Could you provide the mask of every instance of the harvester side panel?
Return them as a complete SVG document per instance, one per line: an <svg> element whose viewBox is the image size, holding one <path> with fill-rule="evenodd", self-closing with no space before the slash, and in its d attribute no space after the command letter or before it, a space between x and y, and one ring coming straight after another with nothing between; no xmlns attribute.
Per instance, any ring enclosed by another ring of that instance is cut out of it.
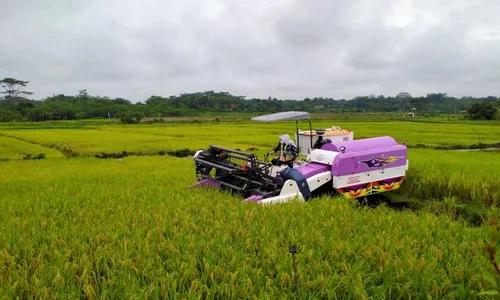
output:
<svg viewBox="0 0 500 300"><path fill-rule="evenodd" d="M358 140L342 143L336 143L325 145L321 150L342 151L335 157L332 168L332 181L333 187L348 198L355 198L365 196L371 194L398 189L405 177L405 172L407 169L407 149L405 145L399 145L393 138L387 137L381 137L379 138L374 138Z"/></svg>
<svg viewBox="0 0 500 300"><path fill-rule="evenodd" d="M333 187L347 198L355 198L377 193L386 192L398 189L405 177L406 166L402 166L398 167L388 169L341 176L333 176Z"/></svg>
<svg viewBox="0 0 500 300"><path fill-rule="evenodd" d="M356 152L358 153L341 153L334 159L332 171L332 176L340 176L360 173L400 166L406 166L407 154L406 146L399 145L394 147L371 150Z"/></svg>
<svg viewBox="0 0 500 300"><path fill-rule="evenodd" d="M361 173L351 174L340 176L333 176L333 188L342 188L354 185L363 184L376 181L383 181L398 177L405 176L406 166L400 166L398 167L389 168L382 170L377 170L366 172Z"/></svg>

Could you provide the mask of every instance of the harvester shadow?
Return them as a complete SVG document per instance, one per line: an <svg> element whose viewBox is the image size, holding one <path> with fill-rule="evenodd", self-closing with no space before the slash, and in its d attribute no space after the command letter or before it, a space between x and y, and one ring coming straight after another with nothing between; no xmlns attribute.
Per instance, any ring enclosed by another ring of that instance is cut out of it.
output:
<svg viewBox="0 0 500 300"><path fill-rule="evenodd" d="M423 200L416 198L407 197L396 192L385 192L387 193L374 194L354 199L354 206L360 209L375 209L382 206L389 208L395 211L409 211L413 213L417 213L424 212L431 213L437 216L450 216L455 221L460 222L466 226L471 227L479 227L485 224L486 220L486 215L485 210L474 206L464 205L450 206L442 201L435 201ZM325 188L317 192L313 193L313 197L344 197L337 192L329 190Z"/></svg>
<svg viewBox="0 0 500 300"><path fill-rule="evenodd" d="M409 199L395 193L388 192L388 193L379 194L375 194L369 195L365 197L357 199L358 205L362 207L376 208L384 205L394 210L399 211L409 210L414 212L418 211L423 207L414 199Z"/></svg>
<svg viewBox="0 0 500 300"><path fill-rule="evenodd" d="M479 227L485 224L486 220L486 211L480 207L469 205L450 205L442 201L424 201L420 199L406 197L397 193L386 193L382 194L374 194L367 197L358 199L358 207L364 207L375 208L384 205L396 211L410 211L415 213L422 212L431 213L437 216L446 216L451 217L453 221L457 221L467 226L474 227Z"/></svg>
<svg viewBox="0 0 500 300"><path fill-rule="evenodd" d="M408 199L392 193L388 193L378 194L374 194L370 195L360 198L354 199L358 207L362 207L375 208L380 206L385 205L390 208L398 211L409 210L413 211L417 211L421 208L416 201L412 199ZM312 193L312 197L343 197L338 191L334 190L332 191L329 185L325 184L316 190Z"/></svg>

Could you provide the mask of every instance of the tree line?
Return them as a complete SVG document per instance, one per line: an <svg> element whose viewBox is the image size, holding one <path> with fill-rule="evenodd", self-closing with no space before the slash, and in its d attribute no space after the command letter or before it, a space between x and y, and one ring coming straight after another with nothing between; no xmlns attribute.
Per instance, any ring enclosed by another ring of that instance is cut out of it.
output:
<svg viewBox="0 0 500 300"><path fill-rule="evenodd" d="M464 97L458 98L449 96L445 93L432 93L425 96L415 97L406 92L402 92L394 96L372 95L355 97L351 99L338 99L319 97L300 99L280 99L272 98L262 99L254 98L248 99L244 96L233 95L227 92L208 91L182 94L169 97L154 95L141 102L135 103L123 98L111 98L103 96L90 95L85 89L81 90L75 95L58 94L39 100L29 98L33 93L25 90L29 82L11 78L4 78L0 83L3 95L0 99L0 122L17 121L30 121L35 122L53 120L67 120L97 118L119 118L125 123L135 123L144 117L193 116L208 112L249 112L268 113L292 110L315 112L339 112L343 113L368 112L394 112L424 114L435 114L466 113L471 119L493 119L499 116L500 98L495 96L479 97Z"/></svg>

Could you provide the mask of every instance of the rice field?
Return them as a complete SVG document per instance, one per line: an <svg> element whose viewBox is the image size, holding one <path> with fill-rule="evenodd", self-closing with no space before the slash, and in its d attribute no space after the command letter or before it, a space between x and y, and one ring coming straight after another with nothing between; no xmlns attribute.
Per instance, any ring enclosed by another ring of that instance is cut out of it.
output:
<svg viewBox="0 0 500 300"><path fill-rule="evenodd" d="M420 210L395 210L386 205L369 207L338 197L321 197L307 202L263 207L241 202L234 196L212 190L187 188L195 181L194 162L188 157L159 156L158 152L185 148L195 150L214 144L245 150L250 148L261 154L273 147L280 133L293 133L294 124L270 124L252 125L242 122L226 123L220 122L133 126L97 125L80 128L61 128L27 129L0 127L0 154L42 150L48 157L40 160L25 160L13 154L5 155L8 160L0 163L0 298L113 298L226 299L289 299L299 294L300 299L411 299L415 298L460 299L491 299L478 293L494 287L486 274L492 267L483 247L490 236L489 225L473 226L455 217L455 208L461 205L481 204L487 207L486 217L498 218L498 201L500 197L500 155L496 152L462 152L453 150L409 149L410 169L399 196L447 204L441 207L429 206ZM477 144L476 125L484 129L481 141L495 143L500 134L495 126L468 124L387 124L383 127L371 123L352 122L348 128L355 128L355 138L384 135L394 136L399 140L411 127L414 133L406 138L415 144L444 145L459 142L468 145ZM118 153L124 150L145 156L130 156L119 159L100 159L93 157L101 153ZM293 259L287 248L291 245L297 246L295 279ZM314 123L315 127L345 125L321 121ZM453 132L458 132L463 131L461 139L453 139Z"/></svg>
<svg viewBox="0 0 500 300"><path fill-rule="evenodd" d="M41 154L48 158L54 158L63 157L62 153L54 149L47 148L42 146L16 139L7 137L0 135L0 161L4 160L15 159L26 159L30 157L35 157Z"/></svg>
<svg viewBox="0 0 500 300"><path fill-rule="evenodd" d="M187 148L193 150L206 147L210 144L220 144L227 147L247 149L252 148L263 149L264 152L275 145L278 136L284 133L294 135L295 125L291 122L267 123L247 122L202 122L200 123L171 123L164 125L123 126L117 125L97 125L80 128L35 129L0 127L0 135L11 137L52 148L58 149L65 153L77 156L93 156L99 153L116 153L125 151L137 154L154 154L160 151L178 150ZM425 146L429 147L466 146L481 144L500 144L500 126L494 125L425 123L415 122L363 122L329 121L319 120L314 122L313 127L330 127L334 125L353 130L355 138L362 138L388 135L411 147ZM308 129L307 123L303 122L300 129Z"/></svg>
<svg viewBox="0 0 500 300"><path fill-rule="evenodd" d="M200 145L199 138L186 138L181 135L175 135L165 136L149 133L137 133L133 131L102 130L100 129L52 129L48 130L40 129L32 130L16 130L2 131L0 134L47 147L57 149L69 156L93 156L103 153L119 153L123 151L139 155L156 155L161 151L166 151L184 149L197 149ZM214 137L211 141L215 143L223 143L229 147L241 147L238 143L230 141L227 136Z"/></svg>
<svg viewBox="0 0 500 300"><path fill-rule="evenodd" d="M421 199L437 199L441 200L447 197L452 197L461 202L481 204L500 207L500 152L467 152L448 150L409 149L409 153L410 167L407 174L408 177L400 192L408 196L417 197Z"/></svg>
<svg viewBox="0 0 500 300"><path fill-rule="evenodd" d="M158 157L127 157L120 161L85 158L4 162L0 170L1 210L0 294L7 297L66 298L128 298L132 297L173 298L243 298L274 299L294 296L292 260L287 247L292 244L298 246L297 265L299 294L306 298L437 298L473 299L488 284L481 276L489 267L488 257L481 255L484 238L488 237L485 228L469 228L444 216L438 217L429 213L397 212L384 206L373 209L359 208L344 199L316 199L310 202L264 208L241 203L231 196L208 190L192 190L186 189L193 180L192 162L185 158Z"/></svg>

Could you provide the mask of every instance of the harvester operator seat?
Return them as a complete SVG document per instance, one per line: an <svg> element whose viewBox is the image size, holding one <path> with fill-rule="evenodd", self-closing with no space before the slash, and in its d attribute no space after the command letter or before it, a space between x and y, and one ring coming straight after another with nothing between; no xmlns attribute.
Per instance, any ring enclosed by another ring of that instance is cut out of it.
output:
<svg viewBox="0 0 500 300"><path fill-rule="evenodd" d="M276 166L287 165L291 168L293 167L293 162L297 159L298 155L298 150L293 140L291 140L288 134L283 134L285 135L280 136L278 144L274 149L273 152L277 156L271 160L271 163Z"/></svg>
<svg viewBox="0 0 500 300"><path fill-rule="evenodd" d="M316 130L318 137L314 145L313 144L313 149L321 149L322 146L329 143L331 143L333 142L329 139L324 139L323 137L324 131L320 130Z"/></svg>

